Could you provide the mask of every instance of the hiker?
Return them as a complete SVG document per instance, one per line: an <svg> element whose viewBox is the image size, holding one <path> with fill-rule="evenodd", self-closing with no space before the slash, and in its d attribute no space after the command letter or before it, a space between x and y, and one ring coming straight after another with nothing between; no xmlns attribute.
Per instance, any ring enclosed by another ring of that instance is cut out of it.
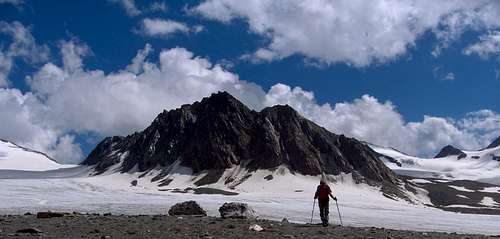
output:
<svg viewBox="0 0 500 239"><path fill-rule="evenodd" d="M314 199L318 199L318 203L319 207L321 220L324 227L328 226L329 214L329 196L337 202L337 198L332 195L332 192L329 186L327 185L326 180L322 179L320 182L320 185L318 185L314 198Z"/></svg>

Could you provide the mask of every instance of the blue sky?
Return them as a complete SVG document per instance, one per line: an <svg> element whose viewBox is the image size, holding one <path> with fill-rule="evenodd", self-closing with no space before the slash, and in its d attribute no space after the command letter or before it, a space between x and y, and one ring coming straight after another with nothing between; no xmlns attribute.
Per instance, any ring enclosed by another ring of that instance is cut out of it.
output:
<svg viewBox="0 0 500 239"><path fill-rule="evenodd" d="M494 1L460 2L446 2L422 5L411 1L388 2L375 0L362 10L358 1L290 1L288 5L259 1L244 2L224 0L196 1L23 1L0 1L0 49L6 61L0 57L0 71L3 75L1 105L4 109L0 116L12 125L0 127L0 136L51 153L64 162L76 162L86 155L102 137L118 134L124 135L143 128L163 109L170 109L208 95L212 91L227 90L257 109L274 104L289 103L305 116L333 131L419 155L431 155L444 145L451 144L470 149L485 146L492 138L500 136L500 83L498 58L500 51L500 5ZM133 76L143 79L139 88L123 88L123 95L117 95L112 75L134 83L126 71L139 50L146 49L148 43L151 49ZM201 68L217 79L220 75L213 73L217 63L228 75L206 85L205 75L194 82L187 70L180 73L171 68L189 65L195 73ZM164 70L159 56L163 51L172 53L166 58L176 61L191 59L188 63ZM156 79L166 91L148 92L149 77ZM155 64L162 68L159 74L148 74L144 62ZM33 40L25 41L13 37L23 29ZM106 87L98 96L95 89L102 90L103 86L84 88L101 80ZM97 69L103 73L93 81L86 82ZM172 90L186 90L180 96ZM72 69L69 62L77 62ZM79 105L86 102L93 107ZM61 82L52 80L61 76Z"/></svg>

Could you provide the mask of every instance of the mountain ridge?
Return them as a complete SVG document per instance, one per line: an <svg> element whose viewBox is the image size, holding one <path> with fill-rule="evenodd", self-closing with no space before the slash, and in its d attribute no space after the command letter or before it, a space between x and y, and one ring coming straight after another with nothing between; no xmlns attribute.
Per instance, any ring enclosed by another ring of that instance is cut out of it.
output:
<svg viewBox="0 0 500 239"><path fill-rule="evenodd" d="M197 102L169 111L165 110L156 117L148 128L125 137L117 136L105 138L81 164L95 166L97 173L101 173L114 165L119 165L120 171L127 172L136 167L142 173L159 166L165 168L179 160L181 165L192 169L195 174L207 170L224 170L236 165L241 165L251 170L276 168L281 165L286 165L291 171L306 175L353 173L354 177L374 183L395 185L397 181L396 175L381 162L374 151L360 141L330 132L303 117L291 107L286 105L278 105L266 108L258 112L250 109L227 92L218 92Z"/></svg>

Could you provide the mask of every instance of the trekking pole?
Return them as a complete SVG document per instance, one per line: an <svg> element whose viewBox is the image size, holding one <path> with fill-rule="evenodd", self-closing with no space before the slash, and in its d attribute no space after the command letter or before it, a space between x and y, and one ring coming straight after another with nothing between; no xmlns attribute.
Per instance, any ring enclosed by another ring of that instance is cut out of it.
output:
<svg viewBox="0 0 500 239"><path fill-rule="evenodd" d="M314 212L315 204L316 198L315 200L314 198L312 211L311 216L311 220L310 222L312 225Z"/></svg>
<svg viewBox="0 0 500 239"><path fill-rule="evenodd" d="M336 205L338 212L341 225L342 227L343 225L342 220L339 208L337 200L334 201L336 201Z"/></svg>

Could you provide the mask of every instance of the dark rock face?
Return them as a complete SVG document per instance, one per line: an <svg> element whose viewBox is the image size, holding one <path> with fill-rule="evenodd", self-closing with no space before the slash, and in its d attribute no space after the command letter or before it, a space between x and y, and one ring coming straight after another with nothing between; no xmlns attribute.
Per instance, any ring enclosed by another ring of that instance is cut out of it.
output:
<svg viewBox="0 0 500 239"><path fill-rule="evenodd" d="M291 171L306 175L353 173L358 173L369 181L396 184L396 176L378 158L376 153L366 145L354 139L332 133L299 115L292 107L280 105L266 108L259 113L250 109L226 92L220 92L190 105L184 105L180 108L159 114L149 127L126 137L109 137L102 141L83 162L84 165L95 165L97 172L103 172L111 166L120 163L122 172L126 172L136 166L139 171L147 171L158 166L166 168L178 160L182 166L190 167L196 173L206 170L219 171L239 164L251 170L264 169L272 169L285 164Z"/></svg>
<svg viewBox="0 0 500 239"><path fill-rule="evenodd" d="M497 139L493 141L490 145L487 146L487 149L492 148L494 148L500 146L500 137L497 138Z"/></svg>
<svg viewBox="0 0 500 239"><path fill-rule="evenodd" d="M205 216L207 215L205 210L198 205L199 204L194 201L185 201L187 202L178 203L172 206L168 212L168 214L172 216L177 215L200 215Z"/></svg>
<svg viewBox="0 0 500 239"><path fill-rule="evenodd" d="M458 159L461 159L466 157L467 155L462 151L450 145L448 145L441 149L441 151L433 158L440 158L450 156L458 156Z"/></svg>
<svg viewBox="0 0 500 239"><path fill-rule="evenodd" d="M224 203L219 209L220 216L225 219L226 218L248 219L257 217L255 211L251 208L245 203L229 202L231 203Z"/></svg>

